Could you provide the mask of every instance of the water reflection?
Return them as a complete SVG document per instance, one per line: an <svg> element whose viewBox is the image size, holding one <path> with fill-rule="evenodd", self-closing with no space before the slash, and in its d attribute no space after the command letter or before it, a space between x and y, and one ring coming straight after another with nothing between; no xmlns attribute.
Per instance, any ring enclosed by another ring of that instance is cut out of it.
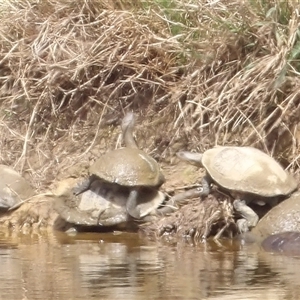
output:
<svg viewBox="0 0 300 300"><path fill-rule="evenodd" d="M267 254L252 246L242 247L229 241L221 244L209 243L192 246L185 244L169 245L150 242L140 239L134 234L82 234L72 237L59 233L53 235L49 233L43 236L26 236L22 235L8 236L0 235L0 299L249 299L298 299L300 281L299 258L294 258Z"/></svg>

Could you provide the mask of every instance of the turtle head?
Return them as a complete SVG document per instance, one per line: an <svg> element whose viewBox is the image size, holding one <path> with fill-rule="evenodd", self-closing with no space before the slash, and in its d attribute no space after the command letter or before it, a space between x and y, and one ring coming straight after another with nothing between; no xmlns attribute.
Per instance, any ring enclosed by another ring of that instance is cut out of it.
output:
<svg viewBox="0 0 300 300"><path fill-rule="evenodd" d="M194 165L202 167L202 158L203 154L201 153L196 153L185 151L181 151L176 153L176 155L181 159L189 162Z"/></svg>
<svg viewBox="0 0 300 300"><path fill-rule="evenodd" d="M135 117L133 113L134 112L127 112L122 121L121 126L122 132L124 132L129 128L131 128L133 130L135 123Z"/></svg>
<svg viewBox="0 0 300 300"><path fill-rule="evenodd" d="M135 140L133 135L133 131L135 123L135 117L133 113L134 112L128 112L124 117L121 124L122 133L123 137L126 147L133 148L138 148L138 147Z"/></svg>

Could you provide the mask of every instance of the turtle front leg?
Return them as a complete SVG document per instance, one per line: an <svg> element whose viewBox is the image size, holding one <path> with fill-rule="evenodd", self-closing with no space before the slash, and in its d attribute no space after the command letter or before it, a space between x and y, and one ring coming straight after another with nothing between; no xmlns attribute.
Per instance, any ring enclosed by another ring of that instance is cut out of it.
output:
<svg viewBox="0 0 300 300"><path fill-rule="evenodd" d="M76 184L72 189L73 194L77 195L76 196L86 191L90 188L91 184L93 181L91 177L87 178L86 178Z"/></svg>
<svg viewBox="0 0 300 300"><path fill-rule="evenodd" d="M240 233L244 233L250 230L248 229L254 227L255 227L258 222L259 218L257 214L246 204L246 202L240 199L237 199L233 201L233 206L238 213L244 218L237 220L236 224Z"/></svg>
<svg viewBox="0 0 300 300"><path fill-rule="evenodd" d="M202 189L201 196L206 197L204 196L208 196L211 190L210 186L212 182L212 180L209 175L206 174L202 179L201 183L202 185Z"/></svg>
<svg viewBox="0 0 300 300"><path fill-rule="evenodd" d="M126 209L129 215L133 217L133 218L140 219L141 217L140 209L137 206L139 192L139 188L134 188L130 191L126 204Z"/></svg>

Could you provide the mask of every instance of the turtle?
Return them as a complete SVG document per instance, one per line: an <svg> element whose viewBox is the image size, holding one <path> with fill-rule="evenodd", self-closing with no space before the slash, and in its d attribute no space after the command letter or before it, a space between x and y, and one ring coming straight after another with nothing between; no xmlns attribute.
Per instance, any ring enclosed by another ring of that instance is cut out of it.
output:
<svg viewBox="0 0 300 300"><path fill-rule="evenodd" d="M16 171L12 168L6 165L0 164L0 175L1 179L0 184L0 210L4 211L15 208L25 200L33 196L34 194L34 190L28 182Z"/></svg>
<svg viewBox="0 0 300 300"><path fill-rule="evenodd" d="M237 236L237 238L247 244L252 243L261 244L266 251L277 252L292 252L296 249L300 255L300 250L299 246L300 242L300 193L298 190L288 198L269 210L259 221L255 227L249 232L243 233ZM298 247L298 250L295 248Z"/></svg>
<svg viewBox="0 0 300 300"><path fill-rule="evenodd" d="M258 215L247 205L251 202L261 205L268 203L272 206L276 205L279 199L288 196L297 189L297 183L291 174L285 171L277 161L265 153L253 147L223 146L218 146L207 150L203 153L196 153L184 151L177 152L178 157L206 169L206 174L202 180L202 196L208 195L210 191L210 184L214 182L222 189L228 191L234 199L233 203L234 209L244 218L237 220L237 226L240 232L247 232L250 228L255 227L258 221Z"/></svg>
<svg viewBox="0 0 300 300"><path fill-rule="evenodd" d="M94 180L90 185L89 189L77 196L69 192L68 184L62 182L56 192L56 198L54 204L54 208L65 221L72 224L84 226L113 226L123 224L131 221L131 218L127 212L126 205L128 197L130 193L130 189L126 187L123 187L115 183L105 182L98 180ZM165 199L164 193L155 189L150 188L140 190L140 198L137 205L141 218L149 214L157 208Z"/></svg>
<svg viewBox="0 0 300 300"><path fill-rule="evenodd" d="M113 226L125 226L133 220L127 212L126 205L130 189L114 183L104 182L100 180L94 180L90 185L89 189L77 196L72 193L72 179L67 179L58 183L58 187L54 192L55 197L54 204L54 208L61 218L71 224L82 226L98 226L102 227ZM161 206L162 202L166 199L165 193L153 188L145 188L140 190L137 206L140 212L140 217L139 222L144 221L152 221L158 215L164 215L173 211L176 203L190 197L199 196L199 189L190 190L186 192L177 195L166 201L165 205Z"/></svg>
<svg viewBox="0 0 300 300"><path fill-rule="evenodd" d="M122 121L121 127L124 141L126 147L113 150L101 156L89 169L89 177L78 184L74 189L75 196L88 190L93 182L94 181L99 179L103 182L114 183L129 189L128 198L126 204L126 209L129 215L138 219L142 217L142 214L138 205L138 201L140 201L139 192L144 188L158 189L165 181L165 178L157 161L142 150L138 149L138 147L133 136L133 130L135 122L134 114L130 112L126 114Z"/></svg>
<svg viewBox="0 0 300 300"><path fill-rule="evenodd" d="M298 191L290 195L292 196L280 203L267 212L259 221L255 228L251 232L251 234L257 237L265 238L276 233L289 232L293 231L300 232L300 192Z"/></svg>

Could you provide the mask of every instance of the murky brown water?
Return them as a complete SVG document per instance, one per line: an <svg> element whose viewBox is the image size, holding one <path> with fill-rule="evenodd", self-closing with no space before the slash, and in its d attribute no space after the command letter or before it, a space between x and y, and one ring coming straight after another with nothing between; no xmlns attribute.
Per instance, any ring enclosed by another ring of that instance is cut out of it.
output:
<svg viewBox="0 0 300 300"><path fill-rule="evenodd" d="M201 244L197 246L185 245L169 245L150 242L140 239L134 234L82 234L72 237L60 233L29 237L24 235L12 236L0 232L0 299L131 299L273 299L299 299L300 283L300 259L268 254L259 251L252 246L240 247L229 242L221 244L211 243Z"/></svg>

